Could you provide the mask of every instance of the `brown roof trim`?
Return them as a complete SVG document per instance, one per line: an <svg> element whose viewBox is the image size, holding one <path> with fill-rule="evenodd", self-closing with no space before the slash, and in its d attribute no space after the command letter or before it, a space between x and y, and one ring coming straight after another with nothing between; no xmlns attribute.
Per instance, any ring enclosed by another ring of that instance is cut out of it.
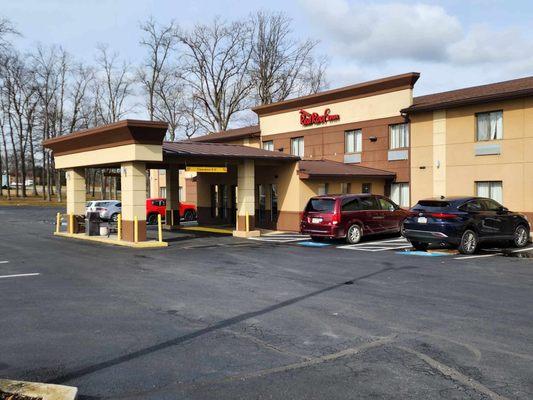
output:
<svg viewBox="0 0 533 400"><path fill-rule="evenodd" d="M334 161L322 159L323 160L303 160L299 162L298 176L302 179L344 178L376 178L393 179L396 177L396 173L389 171L382 170L374 168L366 167L360 165L346 164Z"/></svg>
<svg viewBox="0 0 533 400"><path fill-rule="evenodd" d="M89 129L79 131L69 134L48 139L43 141L43 147L50 149L54 152L54 156L77 153L92 150L115 147L128 144L157 144L161 145L165 137L168 126L167 122L155 121L148 121L127 119L118 122Z"/></svg>
<svg viewBox="0 0 533 400"><path fill-rule="evenodd" d="M190 139L190 141L195 142L206 142L217 143L246 138L260 137L261 131L259 125L250 126L211 133L204 135L196 137Z"/></svg>
<svg viewBox="0 0 533 400"><path fill-rule="evenodd" d="M351 97L360 97L363 95L371 95L375 93L384 91L388 92L408 88L412 88L421 74L414 72L369 81L353 85L330 90L314 94L265 105L257 106L251 109L259 115L262 115L279 112L279 111L312 106L322 103L338 102Z"/></svg>
<svg viewBox="0 0 533 400"><path fill-rule="evenodd" d="M412 113L458 107L467 105L482 104L497 101L514 99L533 96L533 77L527 77L506 81L443 92L427 95L415 97L411 106L400 111L403 113Z"/></svg>
<svg viewBox="0 0 533 400"><path fill-rule="evenodd" d="M181 141L179 142L163 142L163 153L165 158L210 159L229 159L233 160L240 159L269 160L278 161L299 161L299 157L276 151L271 151L249 146L221 143Z"/></svg>

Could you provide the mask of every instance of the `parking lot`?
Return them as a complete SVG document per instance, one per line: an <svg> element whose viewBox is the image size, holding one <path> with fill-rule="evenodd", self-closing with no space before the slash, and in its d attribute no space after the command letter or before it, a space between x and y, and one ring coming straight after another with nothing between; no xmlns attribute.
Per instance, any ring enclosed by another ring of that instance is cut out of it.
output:
<svg viewBox="0 0 533 400"><path fill-rule="evenodd" d="M51 382L78 386L81 399L420 399L533 399L533 304L533 262L530 250L486 249L474 256L462 256L449 249L435 249L425 254L414 253L401 237L378 237L353 246L338 242L313 243L309 238L291 234L269 235L256 240L190 233L175 236L168 248L148 250L120 248L52 237L55 209L0 207L0 335L0 378Z"/></svg>

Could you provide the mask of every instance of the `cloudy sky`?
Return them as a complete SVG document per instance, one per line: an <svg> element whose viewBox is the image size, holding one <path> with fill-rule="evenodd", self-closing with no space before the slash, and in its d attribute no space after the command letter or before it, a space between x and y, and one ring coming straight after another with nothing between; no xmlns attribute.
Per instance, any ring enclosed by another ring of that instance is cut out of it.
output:
<svg viewBox="0 0 533 400"><path fill-rule="evenodd" d="M143 57L138 43L139 37L138 23L150 15L163 23L173 19L185 28L199 22L207 22L216 16L232 19L245 18L251 11L260 10L284 11L293 19L295 35L320 40L319 51L330 57L328 79L331 88L389 75L412 71L421 72L422 76L415 90L417 95L533 75L533 1L492 0L400 1L313 0L84 0L0 0L0 14L11 19L24 36L17 40L20 47L32 46L39 42L45 44L60 44L78 58L93 61L96 43L106 43L132 63Z"/></svg>

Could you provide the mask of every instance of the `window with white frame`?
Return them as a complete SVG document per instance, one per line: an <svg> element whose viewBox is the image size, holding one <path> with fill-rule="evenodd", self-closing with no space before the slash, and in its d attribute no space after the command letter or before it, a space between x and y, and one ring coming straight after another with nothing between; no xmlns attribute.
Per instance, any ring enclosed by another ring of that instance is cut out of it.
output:
<svg viewBox="0 0 533 400"><path fill-rule="evenodd" d="M304 138L302 137L298 137L296 138L292 138L291 141L291 154L296 156L303 157L304 157Z"/></svg>
<svg viewBox="0 0 533 400"><path fill-rule="evenodd" d="M501 181L479 181L475 182L476 188L476 195L479 197L483 197L492 199L501 204L502 204L503 200L503 190Z"/></svg>
<svg viewBox="0 0 533 400"><path fill-rule="evenodd" d="M325 195L329 193L329 184L327 183L322 183L324 184L319 184L317 194L320 195Z"/></svg>
<svg viewBox="0 0 533 400"><path fill-rule="evenodd" d="M503 111L495 111L491 112L480 113L476 114L476 140L481 141L498 140L503 138Z"/></svg>
<svg viewBox="0 0 533 400"><path fill-rule="evenodd" d="M272 140L268 141L264 141L263 144L263 149L266 150L270 151L274 151L274 144Z"/></svg>
<svg viewBox="0 0 533 400"><path fill-rule="evenodd" d="M410 203L409 194L409 183L391 183L391 195L390 197L393 202L402 207L409 207Z"/></svg>
<svg viewBox="0 0 533 400"><path fill-rule="evenodd" d="M409 147L409 126L406 122L401 124L390 125L389 128L390 137L389 142L389 147L392 151L392 149L398 149L405 148Z"/></svg>
<svg viewBox="0 0 533 400"><path fill-rule="evenodd" d="M356 130L345 131L345 153L358 153L362 151L362 132L361 128Z"/></svg>

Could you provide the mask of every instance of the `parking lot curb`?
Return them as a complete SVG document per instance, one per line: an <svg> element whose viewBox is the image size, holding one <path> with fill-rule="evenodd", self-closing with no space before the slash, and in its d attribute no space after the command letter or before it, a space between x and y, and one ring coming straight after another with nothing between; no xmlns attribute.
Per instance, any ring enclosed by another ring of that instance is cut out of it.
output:
<svg viewBox="0 0 533 400"><path fill-rule="evenodd" d="M32 397L41 398L44 400L75 400L77 393L77 387L42 383L0 379L0 390L4 392Z"/></svg>
<svg viewBox="0 0 533 400"><path fill-rule="evenodd" d="M75 239L83 241L87 241L100 243L104 244L120 246L132 248L161 248L168 247L168 243L166 242L151 241L137 242L138 243L133 242L121 241L105 237L95 236L87 236L84 234L71 234L63 232L54 232L54 236Z"/></svg>

